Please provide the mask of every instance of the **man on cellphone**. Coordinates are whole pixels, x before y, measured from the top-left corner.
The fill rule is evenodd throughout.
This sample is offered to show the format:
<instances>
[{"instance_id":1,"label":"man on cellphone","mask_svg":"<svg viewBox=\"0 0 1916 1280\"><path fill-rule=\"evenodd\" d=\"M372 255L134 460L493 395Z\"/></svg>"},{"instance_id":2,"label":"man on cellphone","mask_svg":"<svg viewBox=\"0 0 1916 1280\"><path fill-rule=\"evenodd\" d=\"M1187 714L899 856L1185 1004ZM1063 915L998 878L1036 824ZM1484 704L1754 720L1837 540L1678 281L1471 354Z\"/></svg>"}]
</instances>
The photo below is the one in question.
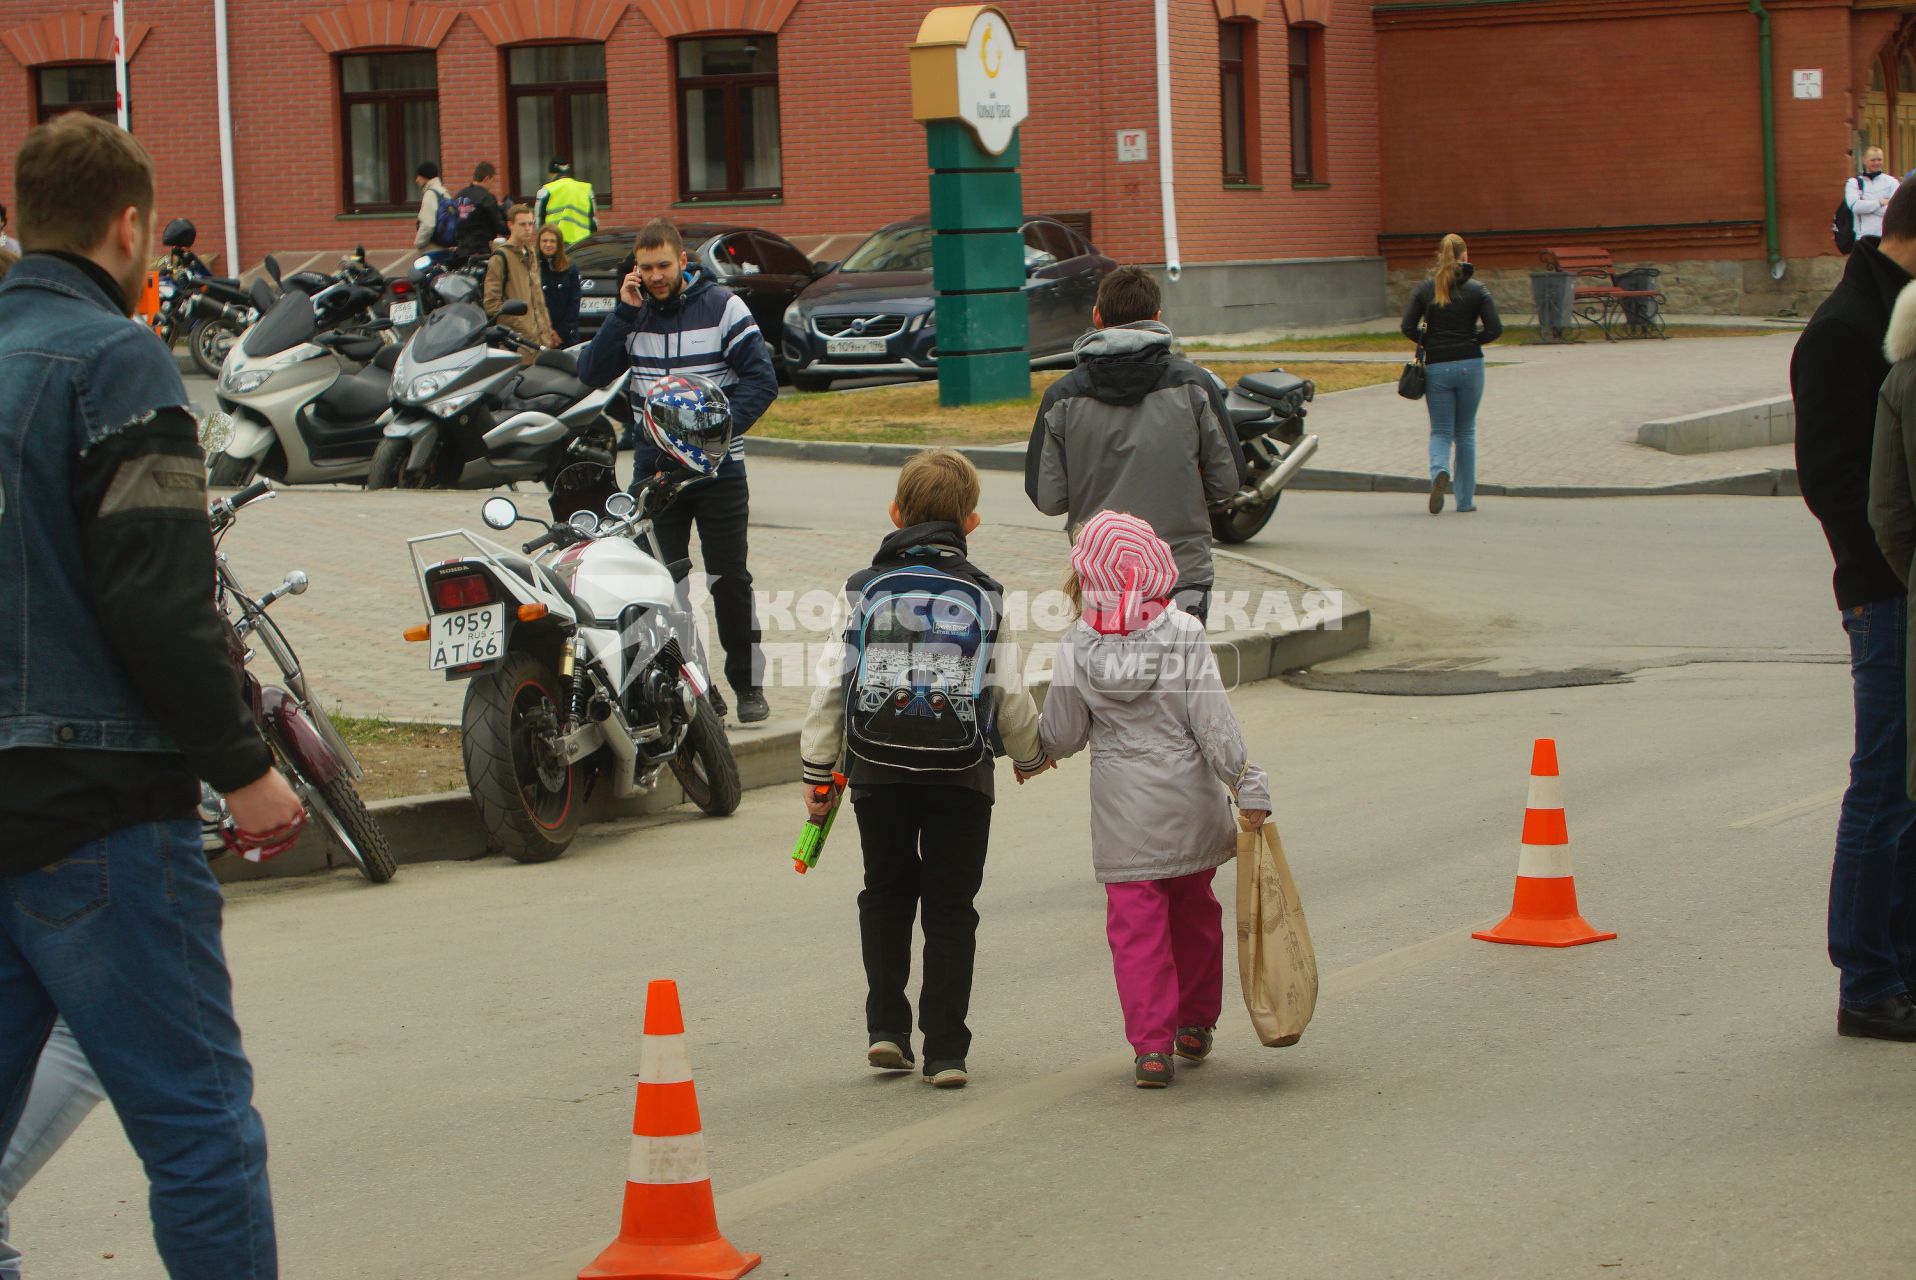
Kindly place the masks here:
<instances>
[{"instance_id":1,"label":"man on cellphone","mask_svg":"<svg viewBox=\"0 0 1916 1280\"><path fill-rule=\"evenodd\" d=\"M25 255L0 289L0 599L34 602L0 633L0 968L0 1147L11 1136L48 1029L63 1014L149 1173L155 1240L170 1275L269 1280L278 1274L263 1125L252 1103L252 1071L241 1045L220 934L221 894L199 845L198 778L223 791L245 842L281 848L298 829L303 811L254 726L211 589L215 568L195 421L171 357L129 313L153 249L154 166L140 143L111 123L75 112L33 129L15 156L15 201Z\"/></svg>"}]
</instances>

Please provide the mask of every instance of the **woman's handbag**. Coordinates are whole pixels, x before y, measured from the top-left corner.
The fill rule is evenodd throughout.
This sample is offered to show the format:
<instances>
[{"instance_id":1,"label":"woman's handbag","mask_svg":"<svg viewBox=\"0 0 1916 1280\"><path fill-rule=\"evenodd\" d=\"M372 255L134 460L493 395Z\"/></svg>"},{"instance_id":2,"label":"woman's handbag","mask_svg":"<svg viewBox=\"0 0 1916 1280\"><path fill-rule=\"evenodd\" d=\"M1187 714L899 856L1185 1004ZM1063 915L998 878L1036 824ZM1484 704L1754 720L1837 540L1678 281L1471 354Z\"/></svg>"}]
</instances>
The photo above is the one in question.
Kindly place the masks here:
<instances>
[{"instance_id":1,"label":"woman's handbag","mask_svg":"<svg viewBox=\"0 0 1916 1280\"><path fill-rule=\"evenodd\" d=\"M1413 401L1423 399L1426 393L1426 372L1424 347L1419 344L1414 362L1406 362L1400 375L1397 390L1400 397Z\"/></svg>"},{"instance_id":2,"label":"woman's handbag","mask_svg":"<svg viewBox=\"0 0 1916 1280\"><path fill-rule=\"evenodd\" d=\"M1239 970L1244 999L1260 1040L1265 1046L1280 1047L1297 1043L1312 1016L1318 995L1318 973L1312 942L1297 890L1276 826L1269 818L1257 830L1239 830L1237 837L1237 921Z\"/></svg>"}]
</instances>

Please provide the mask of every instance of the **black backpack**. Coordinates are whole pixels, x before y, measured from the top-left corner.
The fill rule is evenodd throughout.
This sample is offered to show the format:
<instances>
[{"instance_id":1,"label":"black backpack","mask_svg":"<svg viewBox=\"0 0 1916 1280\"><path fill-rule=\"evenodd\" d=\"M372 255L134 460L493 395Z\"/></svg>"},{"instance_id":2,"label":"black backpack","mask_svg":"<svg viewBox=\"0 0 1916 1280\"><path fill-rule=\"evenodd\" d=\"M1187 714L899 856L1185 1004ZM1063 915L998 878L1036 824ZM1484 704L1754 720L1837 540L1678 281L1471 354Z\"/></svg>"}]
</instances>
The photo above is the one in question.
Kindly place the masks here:
<instances>
[{"instance_id":1,"label":"black backpack","mask_svg":"<svg viewBox=\"0 0 1916 1280\"><path fill-rule=\"evenodd\" d=\"M920 772L959 771L992 759L994 728L986 672L998 630L994 599L977 584L929 565L890 569L867 582L846 635L856 657L847 689L847 742L851 755L878 764Z\"/></svg>"},{"instance_id":2,"label":"black backpack","mask_svg":"<svg viewBox=\"0 0 1916 1280\"><path fill-rule=\"evenodd\" d=\"M1843 197L1839 202L1832 219L1831 228L1835 244L1841 254L1849 255L1856 245L1855 214L1847 201L1847 185ZM1859 192L1864 189L1863 180L1859 174L1855 179Z\"/></svg>"}]
</instances>

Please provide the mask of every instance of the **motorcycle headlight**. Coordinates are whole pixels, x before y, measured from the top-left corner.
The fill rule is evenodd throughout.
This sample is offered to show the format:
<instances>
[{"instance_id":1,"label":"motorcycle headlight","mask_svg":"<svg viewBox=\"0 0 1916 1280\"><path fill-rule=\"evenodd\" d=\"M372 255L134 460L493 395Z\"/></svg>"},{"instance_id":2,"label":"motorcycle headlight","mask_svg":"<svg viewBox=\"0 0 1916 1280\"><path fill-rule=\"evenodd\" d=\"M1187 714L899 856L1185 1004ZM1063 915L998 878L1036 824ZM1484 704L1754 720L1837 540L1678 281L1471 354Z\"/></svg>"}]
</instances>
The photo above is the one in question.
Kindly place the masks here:
<instances>
[{"instance_id":1,"label":"motorcycle headlight","mask_svg":"<svg viewBox=\"0 0 1916 1280\"><path fill-rule=\"evenodd\" d=\"M406 391L406 398L415 401L424 401L433 396L452 379L452 375L444 372L422 374L414 378Z\"/></svg>"},{"instance_id":2,"label":"motorcycle headlight","mask_svg":"<svg viewBox=\"0 0 1916 1280\"><path fill-rule=\"evenodd\" d=\"M222 371L220 382L223 390L237 394L246 394L256 390L270 379L275 370L267 369L239 370L229 367Z\"/></svg>"},{"instance_id":3,"label":"motorcycle headlight","mask_svg":"<svg viewBox=\"0 0 1916 1280\"><path fill-rule=\"evenodd\" d=\"M427 406L435 415L442 417L451 417L462 411L480 397L483 391L472 391L448 397L433 402Z\"/></svg>"}]
</instances>

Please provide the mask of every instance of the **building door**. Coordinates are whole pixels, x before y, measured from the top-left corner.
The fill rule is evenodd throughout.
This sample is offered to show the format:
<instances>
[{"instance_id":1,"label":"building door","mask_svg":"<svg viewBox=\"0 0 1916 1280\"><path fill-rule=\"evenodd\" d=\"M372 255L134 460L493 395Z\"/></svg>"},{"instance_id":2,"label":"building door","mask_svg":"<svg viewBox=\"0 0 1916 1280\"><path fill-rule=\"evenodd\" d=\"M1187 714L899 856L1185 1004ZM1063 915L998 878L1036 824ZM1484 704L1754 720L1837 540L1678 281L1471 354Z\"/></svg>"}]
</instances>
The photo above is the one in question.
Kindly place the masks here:
<instances>
[{"instance_id":1,"label":"building door","mask_svg":"<svg viewBox=\"0 0 1916 1280\"><path fill-rule=\"evenodd\" d=\"M1890 109L1882 57L1873 60L1870 85L1864 101L1859 123L1859 131L1863 137L1863 148L1882 147L1887 151L1890 146ZM1862 169L1862 155L1860 150L1854 158L1856 171Z\"/></svg>"}]
</instances>

